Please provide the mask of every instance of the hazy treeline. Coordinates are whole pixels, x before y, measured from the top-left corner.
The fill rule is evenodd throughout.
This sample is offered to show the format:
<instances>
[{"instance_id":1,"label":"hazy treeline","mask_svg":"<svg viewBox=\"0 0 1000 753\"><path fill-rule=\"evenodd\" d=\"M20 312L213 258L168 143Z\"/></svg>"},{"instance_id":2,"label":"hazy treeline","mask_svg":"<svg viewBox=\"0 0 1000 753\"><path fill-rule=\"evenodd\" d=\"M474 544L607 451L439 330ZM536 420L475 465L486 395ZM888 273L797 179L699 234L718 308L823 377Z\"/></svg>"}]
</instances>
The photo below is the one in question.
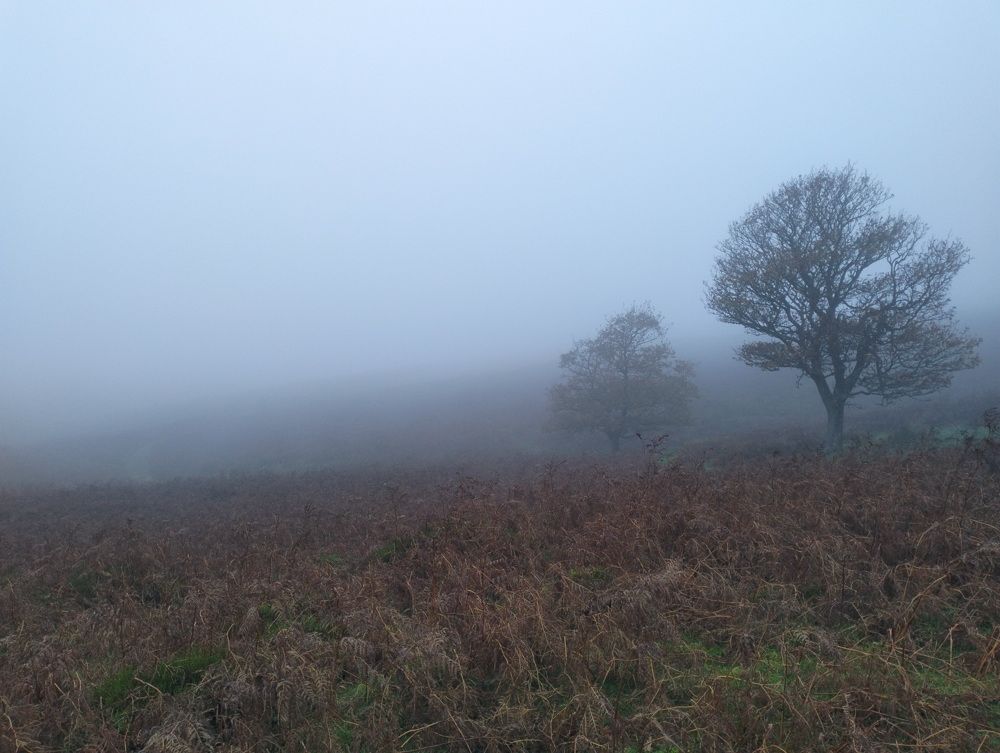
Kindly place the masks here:
<instances>
[{"instance_id":1,"label":"hazy treeline","mask_svg":"<svg viewBox=\"0 0 1000 753\"><path fill-rule=\"evenodd\" d=\"M0 484L69 483L106 479L162 480L180 476L210 475L233 470L282 472L324 467L343 468L359 464L404 465L520 454L562 455L581 452L606 453L606 440L601 436L572 438L541 430L548 408L546 390L559 378L556 353L551 363L467 377L409 382L404 378L386 379L348 388L319 385L297 391L273 392L222 403L191 405L160 415L145 416L117 430L28 446L0 448ZM667 445L673 452L699 453L729 451L763 454L776 450L811 449L822 443L822 408L811 385L796 386L794 373L764 373L736 362L727 346L708 350L679 341L678 356L693 361L700 397L692 403L693 425L671 430ZM995 335L1000 325L993 316L965 320L986 339L980 349L983 362L976 370L956 374L953 387L926 400L905 400L886 408L873 403L849 413L849 430L855 433L921 432L930 426L949 427L974 423L985 410L1000 403L1000 345Z\"/></svg>"}]
</instances>

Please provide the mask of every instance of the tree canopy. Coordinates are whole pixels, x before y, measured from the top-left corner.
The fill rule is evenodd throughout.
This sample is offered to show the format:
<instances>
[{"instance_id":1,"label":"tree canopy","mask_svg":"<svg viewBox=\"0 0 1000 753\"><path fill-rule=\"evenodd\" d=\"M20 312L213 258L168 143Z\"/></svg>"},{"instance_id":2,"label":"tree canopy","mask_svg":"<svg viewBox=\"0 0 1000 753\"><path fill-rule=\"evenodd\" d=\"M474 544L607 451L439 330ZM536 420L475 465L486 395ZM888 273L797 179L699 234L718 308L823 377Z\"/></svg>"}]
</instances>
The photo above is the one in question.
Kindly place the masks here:
<instances>
[{"instance_id":1,"label":"tree canopy","mask_svg":"<svg viewBox=\"0 0 1000 753\"><path fill-rule=\"evenodd\" d=\"M744 326L749 332L769 338L744 344L737 353L745 363L767 370L793 368L815 383L828 414L827 449L834 452L842 449L844 408L852 396L875 395L884 402L930 394L949 385L954 371L976 366L978 339L957 327L947 293L955 276L971 257L960 240L927 238L927 227L916 217L886 210L891 195L881 183L849 164L841 170L821 169L783 184L729 228L729 237L721 242L712 281L707 285L706 304L722 321Z\"/></svg>"},{"instance_id":2,"label":"tree canopy","mask_svg":"<svg viewBox=\"0 0 1000 753\"><path fill-rule=\"evenodd\" d=\"M575 342L572 350L562 354L560 364L565 374L564 381L550 388L551 419L547 428L578 433L600 432L606 435L613 449L618 451L622 438L639 432L690 422L690 400L698 395L692 380L693 370L689 363L676 360L674 352L667 340L661 316L647 303L641 306L633 305L621 313L611 317L594 338Z\"/></svg>"}]
</instances>

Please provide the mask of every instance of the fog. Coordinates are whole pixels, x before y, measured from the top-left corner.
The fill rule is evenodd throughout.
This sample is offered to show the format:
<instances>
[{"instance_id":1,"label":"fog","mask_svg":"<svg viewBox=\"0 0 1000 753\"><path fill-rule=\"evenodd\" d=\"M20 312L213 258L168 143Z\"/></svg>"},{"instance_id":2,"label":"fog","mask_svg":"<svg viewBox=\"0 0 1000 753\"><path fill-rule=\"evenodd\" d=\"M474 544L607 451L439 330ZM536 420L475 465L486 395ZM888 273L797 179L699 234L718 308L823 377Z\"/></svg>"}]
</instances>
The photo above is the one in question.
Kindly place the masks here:
<instances>
[{"instance_id":1,"label":"fog","mask_svg":"<svg viewBox=\"0 0 1000 753\"><path fill-rule=\"evenodd\" d=\"M731 351L745 334L715 320L702 304L703 286L728 225L782 182L814 168L856 163L894 191L893 207L921 216L935 235L961 238L974 255L951 289L959 319L979 328L985 354L996 352L1000 247L1000 4L984 3L713 4L457 3L1 3L0 13L0 445L16 449L117 435L139 467L155 427L187 425L182 436L247 432L245 416L281 412L281 421L254 423L256 458L284 453L286 464L327 462L330 455L300 449L347 415L333 405L353 405L352 423L371 407L370 453L387 452L392 435L416 435L453 393L480 407L486 394L506 394L508 432L543 446L544 385L557 378L558 355L629 303L648 301L665 316L678 355L698 361L701 380L732 372ZM216 458L211 465L165 465L163 472L209 472L242 460ZM997 360L985 360L976 384L995 386ZM782 387L795 375L746 374ZM124 461L107 473L147 476Z\"/></svg>"}]
</instances>

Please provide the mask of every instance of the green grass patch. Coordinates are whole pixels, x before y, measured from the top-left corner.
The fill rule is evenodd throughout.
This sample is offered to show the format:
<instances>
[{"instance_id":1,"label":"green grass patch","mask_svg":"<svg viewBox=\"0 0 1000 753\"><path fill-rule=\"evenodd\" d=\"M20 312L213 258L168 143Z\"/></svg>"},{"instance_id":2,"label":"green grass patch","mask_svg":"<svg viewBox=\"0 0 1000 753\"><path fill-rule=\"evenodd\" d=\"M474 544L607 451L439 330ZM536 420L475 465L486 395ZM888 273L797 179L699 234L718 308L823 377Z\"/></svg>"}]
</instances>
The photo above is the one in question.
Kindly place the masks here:
<instances>
[{"instance_id":1,"label":"green grass patch","mask_svg":"<svg viewBox=\"0 0 1000 753\"><path fill-rule=\"evenodd\" d=\"M384 563L389 563L401 557L413 546L414 542L412 537L408 535L403 535L389 540L376 550L375 555L377 559Z\"/></svg>"},{"instance_id":2,"label":"green grass patch","mask_svg":"<svg viewBox=\"0 0 1000 753\"><path fill-rule=\"evenodd\" d=\"M135 667L128 667L112 675L94 689L94 703L107 712L113 725L120 732L124 732L135 709L145 706L157 693L165 695L177 695L190 686L198 683L207 669L225 658L225 653L221 650L194 649L189 652L156 663L150 672L138 673Z\"/></svg>"},{"instance_id":3,"label":"green grass patch","mask_svg":"<svg viewBox=\"0 0 1000 753\"><path fill-rule=\"evenodd\" d=\"M279 611L274 608L274 606L269 603L265 603L260 606L259 610L260 618L271 624L281 621L282 616Z\"/></svg>"},{"instance_id":4,"label":"green grass patch","mask_svg":"<svg viewBox=\"0 0 1000 753\"><path fill-rule=\"evenodd\" d=\"M343 558L339 555L332 553L330 554L322 555L317 558L317 561L321 564L329 566L335 569L340 569L346 566Z\"/></svg>"},{"instance_id":5,"label":"green grass patch","mask_svg":"<svg viewBox=\"0 0 1000 753\"><path fill-rule=\"evenodd\" d=\"M338 741L345 750L350 750L353 739L353 724L343 720L338 722L334 725L333 732Z\"/></svg>"},{"instance_id":6,"label":"green grass patch","mask_svg":"<svg viewBox=\"0 0 1000 753\"><path fill-rule=\"evenodd\" d=\"M342 636L344 628L340 625L334 624L324 617L304 612L295 617L286 617L284 613L268 602L259 607L260 618L267 624L266 633L268 638L272 637L282 630L297 625L303 632L317 634L326 639L336 639Z\"/></svg>"},{"instance_id":7,"label":"green grass patch","mask_svg":"<svg viewBox=\"0 0 1000 753\"><path fill-rule=\"evenodd\" d=\"M68 584L73 591L82 598L90 600L96 597L99 580L98 575L92 572L86 571L71 575L68 580Z\"/></svg>"},{"instance_id":8,"label":"green grass patch","mask_svg":"<svg viewBox=\"0 0 1000 753\"><path fill-rule=\"evenodd\" d=\"M610 571L608 567L600 566L586 569L571 569L569 572L570 578L576 582L588 587L592 587L606 581L610 578Z\"/></svg>"}]
</instances>

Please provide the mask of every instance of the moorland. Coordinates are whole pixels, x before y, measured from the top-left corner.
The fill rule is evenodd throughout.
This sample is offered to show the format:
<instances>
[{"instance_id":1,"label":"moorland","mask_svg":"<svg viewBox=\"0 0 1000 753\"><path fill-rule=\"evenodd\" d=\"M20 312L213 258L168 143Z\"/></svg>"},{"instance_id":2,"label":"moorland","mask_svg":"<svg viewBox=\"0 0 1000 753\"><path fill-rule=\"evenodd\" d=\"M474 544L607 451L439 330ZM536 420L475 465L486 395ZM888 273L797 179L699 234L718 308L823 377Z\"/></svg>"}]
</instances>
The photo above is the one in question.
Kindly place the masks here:
<instances>
[{"instance_id":1,"label":"moorland","mask_svg":"<svg viewBox=\"0 0 1000 753\"><path fill-rule=\"evenodd\" d=\"M995 412L982 422L964 432L929 432L904 444L868 437L835 459L818 452L668 454L656 439L620 455L556 460L525 454L477 463L331 468L292 473L232 473L160 482L5 488L0 497L0 751L398 751L1000 750L1000 440Z\"/></svg>"}]
</instances>

